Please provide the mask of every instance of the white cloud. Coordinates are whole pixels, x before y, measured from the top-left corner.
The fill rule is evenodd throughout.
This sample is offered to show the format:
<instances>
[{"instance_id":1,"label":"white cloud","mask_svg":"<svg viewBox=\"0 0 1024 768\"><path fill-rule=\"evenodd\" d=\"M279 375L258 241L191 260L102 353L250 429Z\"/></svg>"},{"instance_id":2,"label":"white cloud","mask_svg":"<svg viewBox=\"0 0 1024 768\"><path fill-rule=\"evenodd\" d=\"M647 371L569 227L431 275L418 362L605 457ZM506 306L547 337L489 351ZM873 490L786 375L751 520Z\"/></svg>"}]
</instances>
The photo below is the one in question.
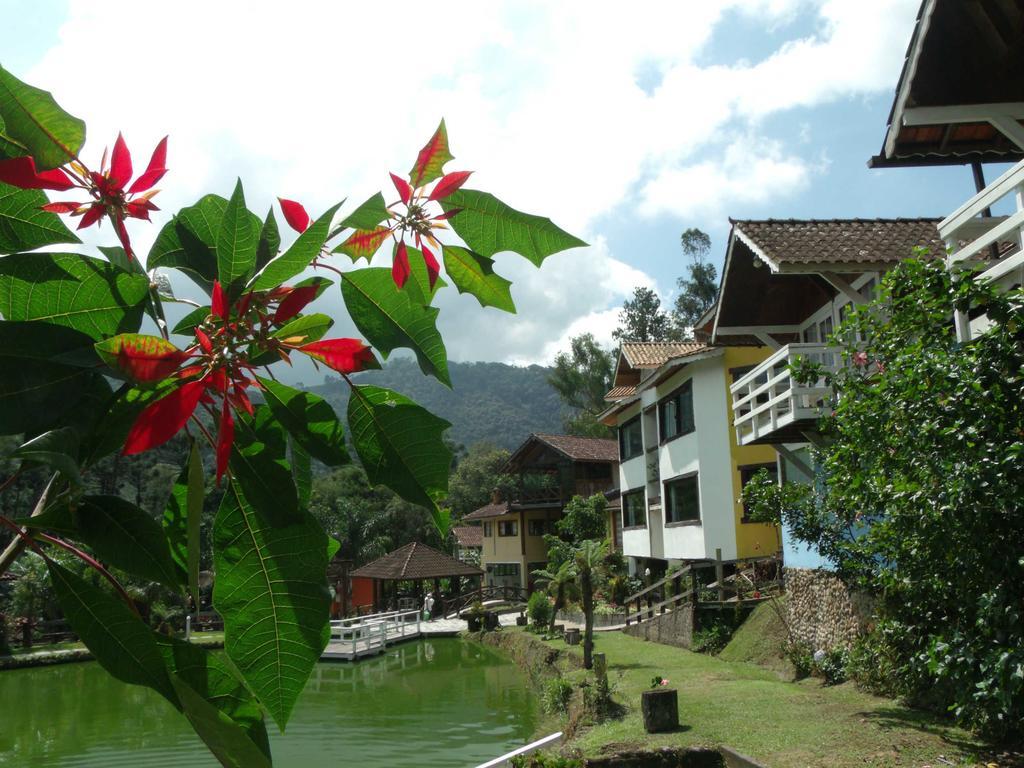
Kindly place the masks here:
<instances>
[{"instance_id":1,"label":"white cloud","mask_svg":"<svg viewBox=\"0 0 1024 768\"><path fill-rule=\"evenodd\" d=\"M764 139L758 123L769 114L894 87L918 0L719 0L699 3L665 2L630 6L588 2L470 2L389 4L220 2L134 3L71 0L59 42L25 78L54 91L63 105L89 122L90 136L84 158L93 162L122 129L141 167L158 138L170 132L170 168L157 204L171 212L211 190L227 195L237 175L245 180L249 206L262 214L277 195L296 198L319 212L346 195L353 205L387 184L387 170L405 171L442 114L448 122L457 168L477 169L473 182L516 207L544 214L599 246L550 258L541 272L502 257L498 268L511 279L522 312L516 319L495 321L468 297L446 297L442 323L454 359L540 359L576 327L607 328L609 314L636 283L652 281L626 264L632 254L608 254L595 224L607 213L639 207L647 214L725 213L734 205L792 194L807 184L815 167L798 152L799 137L786 145ZM713 36L737 12L769 28L806 13L818 18L815 35L787 42L761 61L701 66L698 62ZM132 223L140 247L149 243L156 229ZM641 70L657 73L653 88L637 82Z\"/></svg>"},{"instance_id":2,"label":"white cloud","mask_svg":"<svg viewBox=\"0 0 1024 768\"><path fill-rule=\"evenodd\" d=\"M665 169L644 185L641 191L641 213L648 216L667 213L690 219L701 217L707 218L727 213L727 207L767 201L781 195L790 194L805 187L812 172L812 164L796 155L785 155L780 144L747 136L736 140L729 144L718 161L706 161L684 166Z\"/></svg>"}]
</instances>

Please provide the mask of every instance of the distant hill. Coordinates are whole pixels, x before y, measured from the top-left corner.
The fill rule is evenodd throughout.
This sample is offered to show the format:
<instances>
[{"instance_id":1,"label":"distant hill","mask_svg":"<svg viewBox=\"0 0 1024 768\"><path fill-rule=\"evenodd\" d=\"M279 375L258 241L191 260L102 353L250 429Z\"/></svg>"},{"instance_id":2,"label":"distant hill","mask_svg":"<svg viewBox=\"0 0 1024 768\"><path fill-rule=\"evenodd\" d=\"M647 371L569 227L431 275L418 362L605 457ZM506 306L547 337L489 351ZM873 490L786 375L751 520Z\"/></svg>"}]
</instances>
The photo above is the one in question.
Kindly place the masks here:
<instances>
[{"instance_id":1,"label":"distant hill","mask_svg":"<svg viewBox=\"0 0 1024 768\"><path fill-rule=\"evenodd\" d=\"M449 362L449 369L453 387L451 391L432 377L426 377L412 359L394 358L380 371L369 371L355 376L357 383L386 387L405 395L453 425L448 434L454 441L468 447L481 441L514 450L531 432L562 432L562 406L558 396L546 380L552 369L541 366L518 367L499 363L480 362L472 363ZM320 386L299 385L304 389L327 399L342 418L346 412L349 395L347 385L330 375Z\"/></svg>"}]
</instances>

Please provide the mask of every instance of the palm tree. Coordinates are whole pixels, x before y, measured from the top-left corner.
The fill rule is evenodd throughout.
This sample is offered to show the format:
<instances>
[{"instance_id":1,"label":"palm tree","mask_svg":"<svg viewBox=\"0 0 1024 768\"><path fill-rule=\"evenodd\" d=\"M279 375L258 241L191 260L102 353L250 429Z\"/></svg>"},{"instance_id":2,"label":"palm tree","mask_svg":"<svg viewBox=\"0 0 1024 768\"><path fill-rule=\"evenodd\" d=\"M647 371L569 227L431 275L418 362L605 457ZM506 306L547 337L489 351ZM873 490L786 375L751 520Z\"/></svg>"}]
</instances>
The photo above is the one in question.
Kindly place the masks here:
<instances>
[{"instance_id":1,"label":"palm tree","mask_svg":"<svg viewBox=\"0 0 1024 768\"><path fill-rule=\"evenodd\" d=\"M539 583L545 584L548 593L556 598L549 623L549 633L553 633L557 612L565 607L567 592L576 579L576 570L574 560L565 561L555 570L534 570L533 574Z\"/></svg>"},{"instance_id":2,"label":"palm tree","mask_svg":"<svg viewBox=\"0 0 1024 768\"><path fill-rule=\"evenodd\" d=\"M593 642L594 596L596 586L604 571L604 563L607 553L607 543L596 540L583 540L575 551L574 561L577 578L581 593L585 623L583 646L584 666L587 670L592 668Z\"/></svg>"}]
</instances>

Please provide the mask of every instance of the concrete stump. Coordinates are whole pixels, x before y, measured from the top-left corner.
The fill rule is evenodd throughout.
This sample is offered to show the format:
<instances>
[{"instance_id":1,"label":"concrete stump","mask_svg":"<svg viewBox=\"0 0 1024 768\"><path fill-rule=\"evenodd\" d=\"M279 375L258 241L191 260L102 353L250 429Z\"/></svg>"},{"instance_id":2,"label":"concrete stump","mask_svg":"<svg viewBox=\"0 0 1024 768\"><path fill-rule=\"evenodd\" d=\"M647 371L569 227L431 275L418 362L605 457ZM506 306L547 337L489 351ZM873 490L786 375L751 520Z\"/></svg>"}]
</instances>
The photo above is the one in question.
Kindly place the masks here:
<instances>
[{"instance_id":1,"label":"concrete stump","mask_svg":"<svg viewBox=\"0 0 1024 768\"><path fill-rule=\"evenodd\" d=\"M641 704L645 730L650 733L671 731L677 728L679 724L678 715L678 702L677 689L658 688L642 692Z\"/></svg>"},{"instance_id":2,"label":"concrete stump","mask_svg":"<svg viewBox=\"0 0 1024 768\"><path fill-rule=\"evenodd\" d=\"M580 629L573 627L571 628L566 628L564 635L565 642L570 645L576 645L580 643Z\"/></svg>"}]
</instances>

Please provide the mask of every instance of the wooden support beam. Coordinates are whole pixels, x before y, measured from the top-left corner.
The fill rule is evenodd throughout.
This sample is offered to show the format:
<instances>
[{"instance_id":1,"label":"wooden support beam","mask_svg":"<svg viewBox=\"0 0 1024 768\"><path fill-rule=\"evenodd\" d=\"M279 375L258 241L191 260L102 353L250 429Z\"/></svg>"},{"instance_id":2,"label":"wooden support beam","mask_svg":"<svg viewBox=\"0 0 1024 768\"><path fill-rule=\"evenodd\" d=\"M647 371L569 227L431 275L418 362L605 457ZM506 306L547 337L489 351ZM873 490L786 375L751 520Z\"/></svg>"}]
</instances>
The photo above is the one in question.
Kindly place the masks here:
<instances>
[{"instance_id":1,"label":"wooden support beam","mask_svg":"<svg viewBox=\"0 0 1024 768\"><path fill-rule=\"evenodd\" d=\"M801 472L809 478L814 478L814 470L797 454L782 444L778 444L773 446L778 454L798 468Z\"/></svg>"},{"instance_id":2,"label":"wooden support beam","mask_svg":"<svg viewBox=\"0 0 1024 768\"><path fill-rule=\"evenodd\" d=\"M867 300L840 274L833 272L821 272L822 277L843 294L854 304L862 305L867 303Z\"/></svg>"}]
</instances>

